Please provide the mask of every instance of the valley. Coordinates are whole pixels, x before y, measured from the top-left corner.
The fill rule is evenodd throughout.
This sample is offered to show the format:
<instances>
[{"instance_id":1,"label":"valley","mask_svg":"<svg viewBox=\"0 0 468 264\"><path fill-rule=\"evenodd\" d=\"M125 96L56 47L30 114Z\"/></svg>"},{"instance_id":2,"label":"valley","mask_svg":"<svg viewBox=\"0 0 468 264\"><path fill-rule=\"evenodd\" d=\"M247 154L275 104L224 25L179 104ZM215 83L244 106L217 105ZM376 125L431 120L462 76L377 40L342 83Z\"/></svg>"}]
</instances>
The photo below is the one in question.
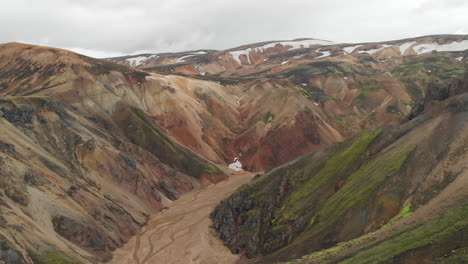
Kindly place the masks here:
<instances>
[{"instance_id":1,"label":"valley","mask_svg":"<svg viewBox=\"0 0 468 264\"><path fill-rule=\"evenodd\" d=\"M20 43L0 43L0 245L0 260L16 259L23 263L360 263L457 263L468 256L467 222L468 184L468 35L436 35L372 43L336 43L324 40L302 39L254 43L226 50L200 50L175 53L141 54L105 59L96 59L61 49Z\"/></svg>"},{"instance_id":2,"label":"valley","mask_svg":"<svg viewBox=\"0 0 468 264\"><path fill-rule=\"evenodd\" d=\"M232 254L218 239L214 231L210 228L211 224L209 216L217 204L241 186L252 179L253 174L244 171L233 174L226 180L217 184L209 185L199 190L185 194L175 201L167 204L167 208L151 217L148 223L137 236L131 239L126 245L114 252L113 259L110 263L133 263L137 264L152 263L178 263L182 264L197 263L213 264L220 263L236 263L241 256Z\"/></svg>"}]
</instances>

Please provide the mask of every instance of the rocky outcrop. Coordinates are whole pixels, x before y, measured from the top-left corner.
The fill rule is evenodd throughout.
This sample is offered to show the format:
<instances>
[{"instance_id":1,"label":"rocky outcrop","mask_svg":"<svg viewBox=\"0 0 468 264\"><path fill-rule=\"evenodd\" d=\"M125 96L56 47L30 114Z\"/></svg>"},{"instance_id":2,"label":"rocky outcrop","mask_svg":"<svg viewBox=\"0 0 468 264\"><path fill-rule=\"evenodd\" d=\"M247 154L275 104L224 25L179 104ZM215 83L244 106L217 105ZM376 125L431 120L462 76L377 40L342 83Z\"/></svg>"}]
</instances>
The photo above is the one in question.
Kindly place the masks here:
<instances>
[{"instance_id":1,"label":"rocky outcrop","mask_svg":"<svg viewBox=\"0 0 468 264\"><path fill-rule=\"evenodd\" d=\"M0 241L1 245L0 246L1 253L0 254L0 260L1 260L6 264L21 264L25 263L23 258L20 252L19 252L13 248L10 247L10 243L3 237Z\"/></svg>"},{"instance_id":2,"label":"rocky outcrop","mask_svg":"<svg viewBox=\"0 0 468 264\"><path fill-rule=\"evenodd\" d=\"M65 216L55 216L52 221L55 231L63 237L67 239L73 243L97 255L101 256L101 259L105 261L110 259L111 255L111 251L122 245L118 241L114 241L101 231L97 230L92 226L84 224L73 219ZM117 242L118 244L114 244Z\"/></svg>"}]
</instances>

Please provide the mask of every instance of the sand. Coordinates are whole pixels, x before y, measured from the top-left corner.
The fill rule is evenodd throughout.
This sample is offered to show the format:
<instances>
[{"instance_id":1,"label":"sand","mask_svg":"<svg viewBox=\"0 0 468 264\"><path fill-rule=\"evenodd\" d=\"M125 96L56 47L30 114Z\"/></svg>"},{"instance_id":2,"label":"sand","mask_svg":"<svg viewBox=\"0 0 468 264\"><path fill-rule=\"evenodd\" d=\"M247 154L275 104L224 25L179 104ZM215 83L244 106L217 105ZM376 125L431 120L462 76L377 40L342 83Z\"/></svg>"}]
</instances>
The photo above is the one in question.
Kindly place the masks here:
<instances>
[{"instance_id":1,"label":"sand","mask_svg":"<svg viewBox=\"0 0 468 264\"><path fill-rule=\"evenodd\" d=\"M242 171L236 173L227 180L217 184L210 185L202 189L185 194L177 200L169 204L167 209L154 215L138 235L134 237L125 245L114 252L113 259L110 263L118 264L122 263L149 264L189 264L193 263L202 264L221 263L225 264L236 263L240 257L231 253L222 243L211 228L212 222L209 216L219 202L244 184L250 181L254 177L252 173Z\"/></svg>"}]
</instances>

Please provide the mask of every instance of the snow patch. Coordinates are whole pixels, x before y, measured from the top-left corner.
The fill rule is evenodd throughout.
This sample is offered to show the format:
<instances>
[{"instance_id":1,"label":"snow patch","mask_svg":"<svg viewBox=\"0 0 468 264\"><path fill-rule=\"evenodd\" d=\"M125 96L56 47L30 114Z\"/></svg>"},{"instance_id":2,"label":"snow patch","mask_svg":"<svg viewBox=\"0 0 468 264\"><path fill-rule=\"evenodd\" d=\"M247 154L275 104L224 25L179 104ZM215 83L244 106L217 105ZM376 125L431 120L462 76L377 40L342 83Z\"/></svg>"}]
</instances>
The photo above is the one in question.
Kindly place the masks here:
<instances>
[{"instance_id":1,"label":"snow patch","mask_svg":"<svg viewBox=\"0 0 468 264\"><path fill-rule=\"evenodd\" d=\"M238 171L242 171L243 169L242 170L242 165L240 161L239 161L237 157L235 158L234 159L234 163L229 164L229 166L228 167L233 170Z\"/></svg>"},{"instance_id":2,"label":"snow patch","mask_svg":"<svg viewBox=\"0 0 468 264\"><path fill-rule=\"evenodd\" d=\"M190 57L192 57L195 55L188 55L178 58L176 62L178 63L183 62L185 62L185 58L186 59Z\"/></svg>"},{"instance_id":3,"label":"snow patch","mask_svg":"<svg viewBox=\"0 0 468 264\"><path fill-rule=\"evenodd\" d=\"M284 65L288 63L290 61L285 61L281 62L281 65Z\"/></svg>"},{"instance_id":4,"label":"snow patch","mask_svg":"<svg viewBox=\"0 0 468 264\"><path fill-rule=\"evenodd\" d=\"M310 46L317 45L330 45L335 44L334 42L323 40L312 39L310 40L290 41L287 41L273 42L258 48L266 49L274 47L277 45L287 46L291 46L292 47L288 49L290 49L309 48Z\"/></svg>"},{"instance_id":5,"label":"snow patch","mask_svg":"<svg viewBox=\"0 0 468 264\"><path fill-rule=\"evenodd\" d=\"M459 57L455 58L456 60L461 61L463 60L463 57Z\"/></svg>"},{"instance_id":6,"label":"snow patch","mask_svg":"<svg viewBox=\"0 0 468 264\"><path fill-rule=\"evenodd\" d=\"M331 55L330 51L322 51L318 50L316 51L323 54L315 58L316 59L327 57Z\"/></svg>"},{"instance_id":7,"label":"snow patch","mask_svg":"<svg viewBox=\"0 0 468 264\"><path fill-rule=\"evenodd\" d=\"M409 48L415 43L417 42L415 41L411 42L408 42L401 45L400 46L399 48L400 50L401 55L403 55L406 51Z\"/></svg>"},{"instance_id":8,"label":"snow patch","mask_svg":"<svg viewBox=\"0 0 468 264\"><path fill-rule=\"evenodd\" d=\"M417 54L422 54L434 51L442 52L459 51L463 51L467 49L468 49L468 40L462 40L464 41L457 42L453 42L446 44L431 43L425 44L420 44L413 47Z\"/></svg>"},{"instance_id":9,"label":"snow patch","mask_svg":"<svg viewBox=\"0 0 468 264\"><path fill-rule=\"evenodd\" d=\"M354 45L356 46L352 46L344 47L343 49L345 52L349 54L350 53L351 53L356 49L362 46L363 45Z\"/></svg>"},{"instance_id":10,"label":"snow patch","mask_svg":"<svg viewBox=\"0 0 468 264\"><path fill-rule=\"evenodd\" d=\"M190 57L192 57L196 55L202 55L207 53L203 51L198 51L196 52L191 52L187 55L181 57L177 59L177 63L181 62L185 62L185 58L186 59Z\"/></svg>"},{"instance_id":11,"label":"snow patch","mask_svg":"<svg viewBox=\"0 0 468 264\"><path fill-rule=\"evenodd\" d=\"M262 52L269 48L272 48L278 45L285 46L283 47L288 47L288 50L292 49L307 48L314 45L331 45L336 43L324 40L317 40L313 39L311 40L289 41L274 42L257 47L253 48L249 48L242 50L238 50L229 52L239 65L243 65L242 64L239 57L242 55L246 55L248 60L249 64L251 64L250 57L249 59L250 52L254 51L258 52Z\"/></svg>"},{"instance_id":12,"label":"snow patch","mask_svg":"<svg viewBox=\"0 0 468 264\"><path fill-rule=\"evenodd\" d=\"M307 83L301 83L301 86L306 87L307 85Z\"/></svg>"},{"instance_id":13,"label":"snow patch","mask_svg":"<svg viewBox=\"0 0 468 264\"><path fill-rule=\"evenodd\" d=\"M138 57L127 58L126 61L128 61L132 67L136 67L140 65L146 60L149 58L145 56L136 56Z\"/></svg>"},{"instance_id":14,"label":"snow patch","mask_svg":"<svg viewBox=\"0 0 468 264\"><path fill-rule=\"evenodd\" d=\"M250 51L254 50L250 48L247 48L249 49L234 51L230 52L230 53L235 60L236 60L239 65L242 65L240 58L241 55L245 55L246 56L249 63L250 64L251 64L250 57L249 58Z\"/></svg>"}]
</instances>

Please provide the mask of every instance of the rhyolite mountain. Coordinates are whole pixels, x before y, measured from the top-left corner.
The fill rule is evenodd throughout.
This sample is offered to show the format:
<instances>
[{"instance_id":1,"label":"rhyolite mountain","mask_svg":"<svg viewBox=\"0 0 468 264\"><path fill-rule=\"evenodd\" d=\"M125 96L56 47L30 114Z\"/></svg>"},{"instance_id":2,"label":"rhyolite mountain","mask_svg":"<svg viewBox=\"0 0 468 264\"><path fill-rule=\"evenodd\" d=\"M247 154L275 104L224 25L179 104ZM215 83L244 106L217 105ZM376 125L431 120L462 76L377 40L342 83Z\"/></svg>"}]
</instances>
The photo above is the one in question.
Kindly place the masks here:
<instances>
[{"instance_id":1,"label":"rhyolite mountain","mask_svg":"<svg viewBox=\"0 0 468 264\"><path fill-rule=\"evenodd\" d=\"M296 263L464 263L468 256L468 85L467 78L444 85L432 85L427 91L427 99L420 112L412 116L400 125L371 129L357 137L321 149L299 158L258 177L222 202L211 215L214 225L221 238L232 251L253 259L255 263L274 263L290 261Z\"/></svg>"},{"instance_id":2,"label":"rhyolite mountain","mask_svg":"<svg viewBox=\"0 0 468 264\"><path fill-rule=\"evenodd\" d=\"M398 124L424 97L424 93L430 82L462 77L463 73L463 51L468 48L468 37L464 35L441 35L375 43L340 44L322 40L304 39L289 41L275 41L252 44L224 51L205 50L179 53L147 54L114 58L108 60L163 74L176 74L214 82L226 87L232 87L236 94L223 100L234 103L236 117L234 127L231 120L221 119L229 133L207 146L228 162L237 157L247 169L255 171L277 166L316 149L358 134L365 129L386 124ZM198 87L200 100L206 101L203 89ZM210 98L205 104L210 108L216 107ZM200 145L205 144L199 138Z\"/></svg>"},{"instance_id":3,"label":"rhyolite mountain","mask_svg":"<svg viewBox=\"0 0 468 264\"><path fill-rule=\"evenodd\" d=\"M231 250L266 262L285 261L330 248L330 263L362 254L402 234L417 231L405 216L414 211L413 218L433 201L450 199L453 203L436 205L430 214L412 221L442 228L431 216L444 211L455 217L440 222L459 227L462 237L451 244L442 240L445 252L465 247L466 226L460 221L467 207L456 207L467 201L462 176L466 174L466 85L462 81L465 72L468 35L441 35L377 43L342 44L310 39L258 43L224 51L207 50L181 53L151 54L98 60L64 50L10 42L0 46L0 213L1 259L9 263L51 263L58 260L67 263L93 263L110 260L112 251L124 244L144 226L149 215L164 209L164 203L205 184L216 183L229 177L227 166L237 157L246 170L257 171L280 166L246 186L222 203L213 214L214 226ZM385 223L395 230L359 243L350 242L344 246L352 248L343 256L331 254L337 245L376 234ZM309 262L316 263L312 254Z\"/></svg>"}]
</instances>

